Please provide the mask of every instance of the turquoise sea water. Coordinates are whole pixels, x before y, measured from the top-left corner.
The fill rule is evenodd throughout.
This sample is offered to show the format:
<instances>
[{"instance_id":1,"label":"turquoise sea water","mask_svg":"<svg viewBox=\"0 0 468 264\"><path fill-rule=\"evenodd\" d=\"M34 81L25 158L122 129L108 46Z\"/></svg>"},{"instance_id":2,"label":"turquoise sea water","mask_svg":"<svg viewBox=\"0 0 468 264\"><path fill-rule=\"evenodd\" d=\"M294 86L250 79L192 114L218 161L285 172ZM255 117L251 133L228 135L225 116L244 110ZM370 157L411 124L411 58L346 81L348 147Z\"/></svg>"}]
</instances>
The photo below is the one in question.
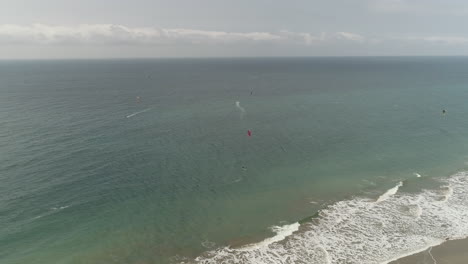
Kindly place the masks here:
<instances>
[{"instance_id":1,"label":"turquoise sea water","mask_svg":"<svg viewBox=\"0 0 468 264\"><path fill-rule=\"evenodd\" d=\"M211 255L228 245L239 246L260 241L275 234L269 227L287 226L315 215L318 211L358 197L376 198L401 181L405 182L398 192L416 193L438 186L437 180L468 168L468 58L436 57L390 58L216 59L54 61L0 61L0 263L168 263L189 262L198 256ZM245 260L229 259L227 263L249 263ZM350 259L338 263L360 263ZM333 260L333 250L325 249Z\"/></svg>"}]
</instances>

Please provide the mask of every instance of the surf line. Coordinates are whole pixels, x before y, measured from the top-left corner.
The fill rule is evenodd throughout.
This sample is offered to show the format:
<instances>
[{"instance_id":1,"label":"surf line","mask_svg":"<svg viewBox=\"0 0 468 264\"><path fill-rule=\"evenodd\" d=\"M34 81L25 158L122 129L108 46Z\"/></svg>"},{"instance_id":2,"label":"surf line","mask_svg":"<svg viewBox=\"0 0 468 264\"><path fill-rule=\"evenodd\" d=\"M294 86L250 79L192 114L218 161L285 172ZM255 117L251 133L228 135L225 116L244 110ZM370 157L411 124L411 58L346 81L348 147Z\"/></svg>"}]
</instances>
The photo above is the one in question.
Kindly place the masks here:
<instances>
[{"instance_id":1,"label":"surf line","mask_svg":"<svg viewBox=\"0 0 468 264\"><path fill-rule=\"evenodd\" d=\"M137 112L131 114L126 116L126 118L130 118L137 115L148 111L152 109L151 108L147 108L147 109Z\"/></svg>"}]
</instances>

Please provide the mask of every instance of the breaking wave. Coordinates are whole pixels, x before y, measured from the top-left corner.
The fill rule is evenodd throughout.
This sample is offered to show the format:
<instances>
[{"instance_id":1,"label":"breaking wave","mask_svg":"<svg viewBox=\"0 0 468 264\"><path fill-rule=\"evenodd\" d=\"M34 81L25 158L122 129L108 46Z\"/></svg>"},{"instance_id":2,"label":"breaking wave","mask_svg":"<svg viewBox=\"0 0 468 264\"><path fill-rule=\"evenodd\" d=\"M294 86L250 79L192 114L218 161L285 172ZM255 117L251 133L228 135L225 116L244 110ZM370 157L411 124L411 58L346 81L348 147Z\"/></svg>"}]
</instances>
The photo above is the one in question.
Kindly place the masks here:
<instances>
[{"instance_id":1,"label":"breaking wave","mask_svg":"<svg viewBox=\"0 0 468 264\"><path fill-rule=\"evenodd\" d=\"M402 183L390 189L377 199L357 198L341 201L327 207L319 212L317 217L308 222L281 227L276 230L277 235L264 241L239 248L224 247L206 252L194 260L181 263L214 264L239 264L243 263L262 264L275 264L292 263L301 264L344 263L375 264L386 263L422 251L451 239L460 239L468 236L468 173L462 172L441 180L441 187L434 190L425 190L414 194L397 192Z\"/></svg>"},{"instance_id":2,"label":"breaking wave","mask_svg":"<svg viewBox=\"0 0 468 264\"><path fill-rule=\"evenodd\" d=\"M293 223L295 224L280 226L274 226L270 229L277 234L276 235L270 238L268 238L258 243L251 244L241 248L238 250L251 250L256 249L265 248L272 244L283 240L287 237L291 235L295 232L298 231L300 224L298 223Z\"/></svg>"},{"instance_id":3,"label":"breaking wave","mask_svg":"<svg viewBox=\"0 0 468 264\"><path fill-rule=\"evenodd\" d=\"M401 182L399 182L396 186L388 190L378 198L376 202L381 202L386 200L397 193L398 189L402 186L403 186L403 183Z\"/></svg>"}]
</instances>

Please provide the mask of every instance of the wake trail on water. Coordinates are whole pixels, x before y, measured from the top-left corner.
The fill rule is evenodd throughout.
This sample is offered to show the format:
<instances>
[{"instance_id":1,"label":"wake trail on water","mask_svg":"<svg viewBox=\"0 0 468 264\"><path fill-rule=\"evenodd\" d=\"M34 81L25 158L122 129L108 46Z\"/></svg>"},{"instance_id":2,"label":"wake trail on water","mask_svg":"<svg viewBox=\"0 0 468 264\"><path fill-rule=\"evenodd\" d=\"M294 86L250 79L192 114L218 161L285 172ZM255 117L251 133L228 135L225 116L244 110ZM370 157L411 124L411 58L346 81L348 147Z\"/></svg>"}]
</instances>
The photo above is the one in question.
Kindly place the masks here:
<instances>
[{"instance_id":1,"label":"wake trail on water","mask_svg":"<svg viewBox=\"0 0 468 264\"><path fill-rule=\"evenodd\" d=\"M405 193L397 192L403 183L399 182L396 186L388 190L377 199L357 198L337 202L320 211L317 217L308 222L298 223L287 225L277 229L277 234L271 238L239 248L223 247L205 252L194 260L181 263L212 264L271 264L304 263L325 264L330 263L351 264L383 264L423 251L440 244L447 240L460 239L468 237L468 182L468 172L460 172L450 177L439 179L441 186L433 190L423 190L417 193Z\"/></svg>"},{"instance_id":2,"label":"wake trail on water","mask_svg":"<svg viewBox=\"0 0 468 264\"><path fill-rule=\"evenodd\" d=\"M130 118L137 115L148 111L152 109L151 108L147 108L147 109L140 111L136 112L126 116L126 118Z\"/></svg>"},{"instance_id":3,"label":"wake trail on water","mask_svg":"<svg viewBox=\"0 0 468 264\"><path fill-rule=\"evenodd\" d=\"M246 112L246 110L241 106L239 101L236 101L235 104L236 108L240 111L240 117L242 120Z\"/></svg>"}]
</instances>

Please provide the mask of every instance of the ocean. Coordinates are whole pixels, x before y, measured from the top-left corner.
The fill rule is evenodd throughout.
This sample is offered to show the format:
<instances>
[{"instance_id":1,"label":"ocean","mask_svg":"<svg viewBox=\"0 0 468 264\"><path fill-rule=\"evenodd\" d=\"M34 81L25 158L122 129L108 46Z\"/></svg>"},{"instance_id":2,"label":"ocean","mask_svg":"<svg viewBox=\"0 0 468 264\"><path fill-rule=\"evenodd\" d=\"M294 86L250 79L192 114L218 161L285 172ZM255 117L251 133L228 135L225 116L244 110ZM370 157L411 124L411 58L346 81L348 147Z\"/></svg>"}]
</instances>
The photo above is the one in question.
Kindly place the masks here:
<instances>
[{"instance_id":1,"label":"ocean","mask_svg":"<svg viewBox=\"0 0 468 264\"><path fill-rule=\"evenodd\" d=\"M0 61L0 264L44 263L73 264L96 263L157 264L186 263L385 263L444 242L468 236L468 137L468 57L345 57L341 58L292 58L73 60Z\"/></svg>"}]
</instances>

